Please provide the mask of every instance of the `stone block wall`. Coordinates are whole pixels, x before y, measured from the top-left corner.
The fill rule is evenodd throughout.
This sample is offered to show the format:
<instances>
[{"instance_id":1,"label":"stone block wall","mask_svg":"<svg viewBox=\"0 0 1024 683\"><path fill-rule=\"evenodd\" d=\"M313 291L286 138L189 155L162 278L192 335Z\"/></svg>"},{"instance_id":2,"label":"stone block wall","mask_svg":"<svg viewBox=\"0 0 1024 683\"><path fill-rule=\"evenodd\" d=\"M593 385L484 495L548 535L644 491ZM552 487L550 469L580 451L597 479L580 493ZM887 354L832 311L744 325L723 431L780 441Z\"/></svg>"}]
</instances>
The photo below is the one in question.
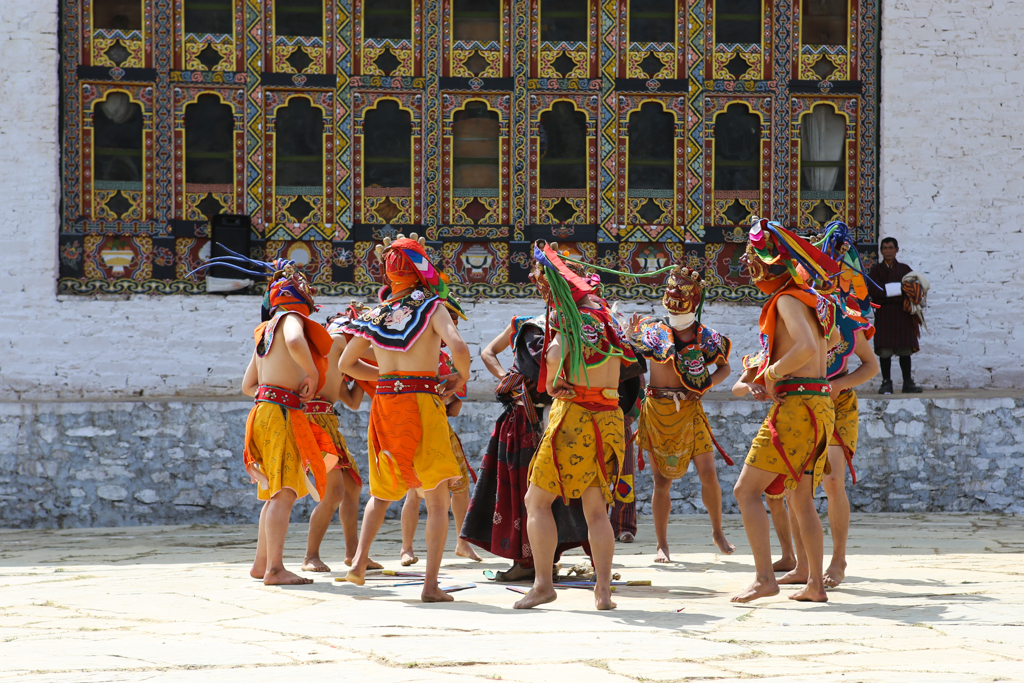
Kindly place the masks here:
<instances>
[{"instance_id":1,"label":"stone block wall","mask_svg":"<svg viewBox=\"0 0 1024 683\"><path fill-rule=\"evenodd\" d=\"M251 523L257 520L259 505L240 461L248 401L0 404L0 528L60 528L154 524ZM855 462L860 482L848 489L853 510L866 512L953 511L1024 513L1024 398L1010 398L861 400L861 438ZM750 443L767 409L751 401L709 400L704 403L716 437L738 464L732 468L718 460L725 512L739 512L731 491ZM473 466L478 467L500 408L495 402L467 402L461 415L452 420ZM342 431L367 480L366 408L342 419ZM672 490L673 513L702 513L699 480L692 469ZM651 477L649 468L635 476L639 513L650 514ZM296 504L293 521L306 520L313 505L309 497ZM821 510L827 505L819 489Z\"/></svg>"}]
</instances>

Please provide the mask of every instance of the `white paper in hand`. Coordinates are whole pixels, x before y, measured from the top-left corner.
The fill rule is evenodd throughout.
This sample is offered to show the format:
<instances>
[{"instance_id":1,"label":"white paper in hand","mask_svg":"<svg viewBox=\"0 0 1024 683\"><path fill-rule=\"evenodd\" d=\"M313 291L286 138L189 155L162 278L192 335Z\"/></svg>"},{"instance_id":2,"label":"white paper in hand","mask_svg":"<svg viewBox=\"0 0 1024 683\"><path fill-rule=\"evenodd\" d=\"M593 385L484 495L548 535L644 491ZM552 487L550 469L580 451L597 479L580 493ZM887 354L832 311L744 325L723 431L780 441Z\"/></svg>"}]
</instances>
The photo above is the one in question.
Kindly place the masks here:
<instances>
[{"instance_id":1,"label":"white paper in hand","mask_svg":"<svg viewBox=\"0 0 1024 683\"><path fill-rule=\"evenodd\" d=\"M902 284L898 282L885 283L885 293L887 297L901 296L902 292Z\"/></svg>"}]
</instances>

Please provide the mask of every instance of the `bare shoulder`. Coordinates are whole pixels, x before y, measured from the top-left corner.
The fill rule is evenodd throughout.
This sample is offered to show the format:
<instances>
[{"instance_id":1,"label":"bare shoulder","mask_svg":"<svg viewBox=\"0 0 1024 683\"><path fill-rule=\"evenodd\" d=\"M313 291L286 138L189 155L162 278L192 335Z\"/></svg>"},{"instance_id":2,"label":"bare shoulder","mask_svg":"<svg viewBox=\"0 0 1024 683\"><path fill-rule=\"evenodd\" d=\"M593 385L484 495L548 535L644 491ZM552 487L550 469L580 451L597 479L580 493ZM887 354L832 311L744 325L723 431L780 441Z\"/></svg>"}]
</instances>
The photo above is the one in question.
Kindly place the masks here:
<instances>
[{"instance_id":1,"label":"bare shoulder","mask_svg":"<svg viewBox=\"0 0 1024 683\"><path fill-rule=\"evenodd\" d=\"M810 313L811 307L796 297L788 293L782 293L779 297L777 305L779 312L785 315L790 314L802 315Z\"/></svg>"},{"instance_id":2,"label":"bare shoulder","mask_svg":"<svg viewBox=\"0 0 1024 683\"><path fill-rule=\"evenodd\" d=\"M304 324L301 317L298 313L286 312L280 315L282 315L279 325L281 325L283 329L292 331L299 330L304 333Z\"/></svg>"},{"instance_id":3,"label":"bare shoulder","mask_svg":"<svg viewBox=\"0 0 1024 683\"><path fill-rule=\"evenodd\" d=\"M431 315L431 321L436 324L437 323L443 324L448 323L454 323L453 318L451 313L443 303L439 301L439 303L435 308Z\"/></svg>"}]
</instances>

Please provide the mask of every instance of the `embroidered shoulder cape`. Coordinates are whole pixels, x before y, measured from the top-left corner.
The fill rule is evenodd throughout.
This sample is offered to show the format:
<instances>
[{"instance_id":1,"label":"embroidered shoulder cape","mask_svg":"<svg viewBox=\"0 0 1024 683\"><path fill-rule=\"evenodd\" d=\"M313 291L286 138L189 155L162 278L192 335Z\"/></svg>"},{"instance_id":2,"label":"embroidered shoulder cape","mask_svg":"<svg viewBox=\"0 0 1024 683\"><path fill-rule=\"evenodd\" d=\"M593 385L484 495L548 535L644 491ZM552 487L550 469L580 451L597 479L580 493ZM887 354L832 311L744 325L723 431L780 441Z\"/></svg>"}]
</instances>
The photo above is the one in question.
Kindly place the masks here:
<instances>
[{"instance_id":1,"label":"embroidered shoulder cape","mask_svg":"<svg viewBox=\"0 0 1024 683\"><path fill-rule=\"evenodd\" d=\"M418 290L397 301L382 303L345 324L346 331L354 335L368 340L380 348L395 351L407 351L420 337L429 325L431 316L436 308L443 303L438 296L425 294Z\"/></svg>"},{"instance_id":2,"label":"embroidered shoulder cape","mask_svg":"<svg viewBox=\"0 0 1024 683\"><path fill-rule=\"evenodd\" d=\"M855 353L857 341L857 332L863 330L865 334L865 338L869 340L874 336L875 328L869 323L859 321L845 315L839 315L837 322L837 326L840 332L841 339L838 345L829 350L827 360L827 378L832 379L843 374L846 370L849 357Z\"/></svg>"},{"instance_id":3,"label":"embroidered shoulder cape","mask_svg":"<svg viewBox=\"0 0 1024 683\"><path fill-rule=\"evenodd\" d=\"M652 316L643 318L631 339L635 348L647 359L662 363L673 361L672 366L682 385L690 390L704 394L712 385L707 366L727 362L731 351L731 342L729 338L708 327L698 324L695 329L694 340L684 343L676 338L667 318Z\"/></svg>"},{"instance_id":4,"label":"embroidered shoulder cape","mask_svg":"<svg viewBox=\"0 0 1024 683\"><path fill-rule=\"evenodd\" d=\"M578 307L583 320L582 331L584 346L584 361L587 368L598 366L613 356L618 356L623 365L631 365L637 362L635 352L617 321L613 318L607 306L603 305L599 308ZM560 332L557 311L552 311L549 321L549 329L553 332Z\"/></svg>"}]
</instances>

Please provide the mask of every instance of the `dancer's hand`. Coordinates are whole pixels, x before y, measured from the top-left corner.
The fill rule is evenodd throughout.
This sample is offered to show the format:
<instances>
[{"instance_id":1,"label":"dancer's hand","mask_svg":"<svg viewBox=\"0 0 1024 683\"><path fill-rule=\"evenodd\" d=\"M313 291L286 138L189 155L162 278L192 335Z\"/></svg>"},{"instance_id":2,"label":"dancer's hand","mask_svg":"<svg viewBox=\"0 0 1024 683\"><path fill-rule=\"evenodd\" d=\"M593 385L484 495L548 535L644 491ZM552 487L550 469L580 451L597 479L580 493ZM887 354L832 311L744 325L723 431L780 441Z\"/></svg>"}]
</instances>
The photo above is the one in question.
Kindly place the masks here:
<instances>
[{"instance_id":1,"label":"dancer's hand","mask_svg":"<svg viewBox=\"0 0 1024 683\"><path fill-rule=\"evenodd\" d=\"M765 375L765 388L768 396L774 403L781 404L785 402L785 392L778 393L775 388L778 382L787 378L781 377L776 380L771 380Z\"/></svg>"},{"instance_id":2,"label":"dancer's hand","mask_svg":"<svg viewBox=\"0 0 1024 683\"><path fill-rule=\"evenodd\" d=\"M755 400L762 402L768 398L765 387L759 384L751 382L752 383L744 383L744 385Z\"/></svg>"},{"instance_id":3,"label":"dancer's hand","mask_svg":"<svg viewBox=\"0 0 1024 683\"><path fill-rule=\"evenodd\" d=\"M549 388L547 393L554 399L561 398L574 395L575 393L573 385L567 383L559 377L554 384Z\"/></svg>"},{"instance_id":4,"label":"dancer's hand","mask_svg":"<svg viewBox=\"0 0 1024 683\"><path fill-rule=\"evenodd\" d=\"M466 383L462 378L460 374L456 372L451 374L443 375L438 378L444 382L440 394L442 398L446 399L459 392Z\"/></svg>"},{"instance_id":5,"label":"dancer's hand","mask_svg":"<svg viewBox=\"0 0 1024 683\"><path fill-rule=\"evenodd\" d=\"M686 395L685 400L690 401L697 401L701 400L703 394L699 392L695 391L689 391Z\"/></svg>"},{"instance_id":6,"label":"dancer's hand","mask_svg":"<svg viewBox=\"0 0 1024 683\"><path fill-rule=\"evenodd\" d=\"M316 383L308 374L300 383L297 394L301 403L307 402L313 398L316 391Z\"/></svg>"},{"instance_id":7,"label":"dancer's hand","mask_svg":"<svg viewBox=\"0 0 1024 683\"><path fill-rule=\"evenodd\" d=\"M635 313L631 315L628 321L628 330L629 334L633 334L638 330L639 324L643 317L639 313Z\"/></svg>"}]
</instances>

